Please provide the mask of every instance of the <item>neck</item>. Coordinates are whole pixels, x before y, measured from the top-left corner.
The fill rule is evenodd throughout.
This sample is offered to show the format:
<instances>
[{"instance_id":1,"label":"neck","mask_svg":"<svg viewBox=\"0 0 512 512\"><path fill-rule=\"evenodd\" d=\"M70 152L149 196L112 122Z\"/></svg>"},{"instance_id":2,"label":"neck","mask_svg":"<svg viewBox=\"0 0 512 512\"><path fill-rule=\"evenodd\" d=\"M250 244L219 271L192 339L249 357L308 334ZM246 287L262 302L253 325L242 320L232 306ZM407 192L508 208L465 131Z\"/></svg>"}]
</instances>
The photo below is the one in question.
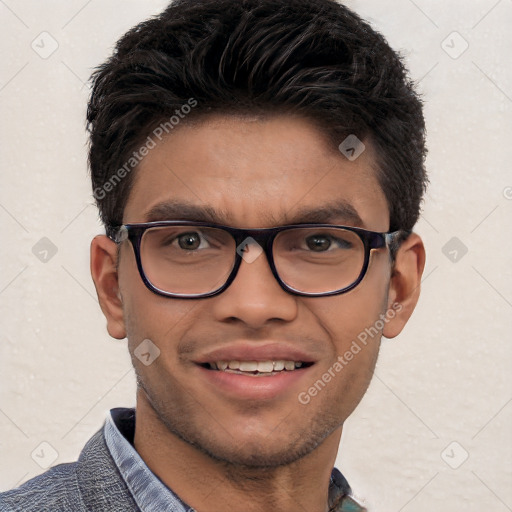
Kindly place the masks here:
<instances>
[{"instance_id":1,"label":"neck","mask_svg":"<svg viewBox=\"0 0 512 512\"><path fill-rule=\"evenodd\" d=\"M237 465L217 460L178 437L163 424L140 390L137 395L136 419L134 445L137 451L151 471L184 502L195 509L210 512L223 512L227 509L249 512L262 512L270 510L277 512L295 512L300 509L316 512L328 512L328 492L331 472L334 465L341 435L341 427L336 430L308 455L288 465L276 467L258 468Z\"/></svg>"}]
</instances>

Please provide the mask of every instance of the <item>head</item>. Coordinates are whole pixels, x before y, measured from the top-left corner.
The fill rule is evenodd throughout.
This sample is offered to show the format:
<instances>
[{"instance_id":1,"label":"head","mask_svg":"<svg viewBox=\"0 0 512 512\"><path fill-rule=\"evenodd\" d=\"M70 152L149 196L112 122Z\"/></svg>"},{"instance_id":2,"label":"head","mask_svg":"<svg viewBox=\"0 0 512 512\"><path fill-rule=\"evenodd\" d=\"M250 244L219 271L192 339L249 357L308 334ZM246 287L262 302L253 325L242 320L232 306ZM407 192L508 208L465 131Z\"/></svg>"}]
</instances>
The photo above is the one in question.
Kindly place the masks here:
<instances>
[{"instance_id":1,"label":"head","mask_svg":"<svg viewBox=\"0 0 512 512\"><path fill-rule=\"evenodd\" d=\"M221 294L199 299L168 298L147 289L139 274L131 241L117 244L103 234L94 239L91 250L91 269L109 333L117 339L127 338L138 380L138 398L150 405L155 417L172 433L217 460L257 467L284 465L305 456L341 427L366 392L376 363L381 335L391 338L400 333L416 305L425 256L420 238L413 231L426 185L424 127L421 104L399 56L388 45L383 37L347 8L331 0L203 0L176 0L161 14L133 28L117 44L114 55L93 73L93 88L88 111L90 138L90 164L94 195L108 233L112 226L156 220L202 220L237 228L267 228L298 223L317 223L351 226L382 233L401 231L394 244L371 251L369 266L361 283L346 293L320 297L297 296L280 287L265 256L242 262L234 280ZM257 351L259 346L274 350L295 348L308 358L308 368L281 392L248 398L211 385L202 364L212 352L235 346ZM144 340L151 340L152 353L159 355L147 366L136 355ZM342 150L346 140L355 141L357 158Z\"/></svg>"}]
</instances>

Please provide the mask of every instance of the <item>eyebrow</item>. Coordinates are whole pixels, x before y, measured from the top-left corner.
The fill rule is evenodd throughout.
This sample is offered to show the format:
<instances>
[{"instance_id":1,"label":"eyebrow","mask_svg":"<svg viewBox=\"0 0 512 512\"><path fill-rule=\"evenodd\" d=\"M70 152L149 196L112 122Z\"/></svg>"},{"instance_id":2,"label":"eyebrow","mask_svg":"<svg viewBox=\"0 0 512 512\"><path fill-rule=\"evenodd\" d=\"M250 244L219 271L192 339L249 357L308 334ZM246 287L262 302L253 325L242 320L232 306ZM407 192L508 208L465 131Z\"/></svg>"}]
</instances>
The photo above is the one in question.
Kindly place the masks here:
<instances>
[{"instance_id":1,"label":"eyebrow","mask_svg":"<svg viewBox=\"0 0 512 512\"><path fill-rule=\"evenodd\" d=\"M316 208L304 208L294 212L292 216L285 215L286 223L290 224L313 223L338 224L336 223L352 224L355 226L365 227L364 223L356 209L349 203L345 201L340 200L320 206Z\"/></svg>"},{"instance_id":2,"label":"eyebrow","mask_svg":"<svg viewBox=\"0 0 512 512\"><path fill-rule=\"evenodd\" d=\"M365 228L364 223L356 209L349 203L343 200L337 200L315 208L304 207L290 214L285 213L280 223L273 215L266 215L265 219L269 224L280 225L309 223L328 224L347 224ZM224 225L230 225L232 217L227 213L211 207L173 200L159 203L150 208L144 215L146 222L169 220L185 220L203 222L209 222Z\"/></svg>"},{"instance_id":3,"label":"eyebrow","mask_svg":"<svg viewBox=\"0 0 512 512\"><path fill-rule=\"evenodd\" d=\"M176 201L171 200L159 203L150 208L146 213L145 216L147 222L170 220L186 220L204 222L210 222L218 224L224 224L225 220L228 216L218 211L211 207Z\"/></svg>"}]
</instances>

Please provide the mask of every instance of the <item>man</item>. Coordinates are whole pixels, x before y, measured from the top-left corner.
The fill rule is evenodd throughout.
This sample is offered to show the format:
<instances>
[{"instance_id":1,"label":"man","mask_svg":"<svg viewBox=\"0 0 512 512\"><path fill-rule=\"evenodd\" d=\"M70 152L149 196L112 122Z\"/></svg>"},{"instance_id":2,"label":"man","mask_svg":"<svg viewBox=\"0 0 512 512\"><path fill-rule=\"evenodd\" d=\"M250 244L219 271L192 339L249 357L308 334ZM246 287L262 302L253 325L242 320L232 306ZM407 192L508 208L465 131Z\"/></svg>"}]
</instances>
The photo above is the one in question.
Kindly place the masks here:
<instances>
[{"instance_id":1,"label":"man","mask_svg":"<svg viewBox=\"0 0 512 512\"><path fill-rule=\"evenodd\" d=\"M172 3L164 13L133 28L118 42L114 55L94 73L88 116L93 190L107 234L95 237L91 245L91 272L110 336L127 340L137 378L137 409L113 408L103 427L86 444L77 462L60 465L0 496L1 511L245 511L313 512L365 510L353 498L347 481L334 466L344 422L366 392L376 363L381 335L391 339L400 333L417 303L426 254L420 237L412 232L426 185L424 127L421 104L401 62L382 37L347 8L330 0L182 0Z\"/></svg>"}]
</instances>

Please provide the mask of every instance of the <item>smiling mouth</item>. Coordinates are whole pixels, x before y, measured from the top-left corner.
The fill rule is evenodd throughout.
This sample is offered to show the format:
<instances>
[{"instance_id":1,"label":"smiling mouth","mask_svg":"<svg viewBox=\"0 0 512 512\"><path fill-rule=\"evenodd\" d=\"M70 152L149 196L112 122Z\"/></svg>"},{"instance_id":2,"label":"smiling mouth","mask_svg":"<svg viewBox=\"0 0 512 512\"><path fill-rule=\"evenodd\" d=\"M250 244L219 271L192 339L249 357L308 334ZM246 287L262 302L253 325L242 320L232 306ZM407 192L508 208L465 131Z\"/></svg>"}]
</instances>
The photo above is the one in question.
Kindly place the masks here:
<instances>
[{"instance_id":1,"label":"smiling mouth","mask_svg":"<svg viewBox=\"0 0 512 512\"><path fill-rule=\"evenodd\" d=\"M217 371L248 376L271 376L303 370L315 364L311 362L277 360L275 361L220 361L198 364L204 368L213 371Z\"/></svg>"}]
</instances>

